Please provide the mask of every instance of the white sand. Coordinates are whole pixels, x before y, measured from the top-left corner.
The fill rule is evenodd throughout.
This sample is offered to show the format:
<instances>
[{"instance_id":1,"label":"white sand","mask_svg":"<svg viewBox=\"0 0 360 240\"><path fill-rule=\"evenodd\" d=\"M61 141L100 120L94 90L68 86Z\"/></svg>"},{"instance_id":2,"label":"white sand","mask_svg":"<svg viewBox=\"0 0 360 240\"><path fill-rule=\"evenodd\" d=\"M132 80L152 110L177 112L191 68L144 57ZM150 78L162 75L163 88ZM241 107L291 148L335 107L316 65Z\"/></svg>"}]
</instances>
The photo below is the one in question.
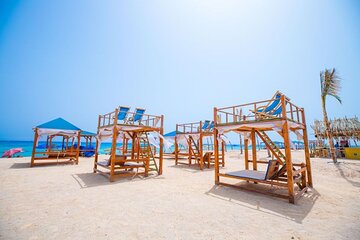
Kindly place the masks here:
<instances>
[{"instance_id":1,"label":"white sand","mask_svg":"<svg viewBox=\"0 0 360 240\"><path fill-rule=\"evenodd\" d=\"M285 200L226 187L214 185L214 170L201 171L187 166L174 166L174 160L164 160L164 174L160 176L151 176L147 178L121 179L111 184L104 176L92 174L93 158L80 160L80 165L64 165L29 168L30 158L0 159L0 239L187 239L360 239L360 161L345 161L336 167L326 159L312 159L314 185L315 189L310 191L295 205L290 204ZM226 170L241 169L244 164L238 159L239 153L232 153L227 156ZM295 158L300 157L300 153L294 152Z\"/></svg>"}]
</instances>

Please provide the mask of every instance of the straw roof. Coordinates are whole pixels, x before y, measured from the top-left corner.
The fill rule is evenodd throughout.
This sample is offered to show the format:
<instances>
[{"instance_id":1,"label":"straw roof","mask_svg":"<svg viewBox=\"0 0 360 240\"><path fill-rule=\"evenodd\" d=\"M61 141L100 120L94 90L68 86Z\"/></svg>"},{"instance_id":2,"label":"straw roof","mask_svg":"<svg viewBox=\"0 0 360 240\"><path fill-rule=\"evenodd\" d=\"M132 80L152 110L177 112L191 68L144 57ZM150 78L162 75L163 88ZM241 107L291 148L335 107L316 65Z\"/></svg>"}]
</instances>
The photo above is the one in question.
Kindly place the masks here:
<instances>
[{"instance_id":1,"label":"straw roof","mask_svg":"<svg viewBox=\"0 0 360 240\"><path fill-rule=\"evenodd\" d=\"M351 138L355 140L360 140L360 123L357 117L352 118L336 118L332 120L330 120L330 128L332 132L334 138L345 138L349 139ZM324 122L319 120L315 120L313 125L311 125L311 127L314 131L315 135L316 138L321 139L326 139L327 137L325 131L325 129Z\"/></svg>"}]
</instances>

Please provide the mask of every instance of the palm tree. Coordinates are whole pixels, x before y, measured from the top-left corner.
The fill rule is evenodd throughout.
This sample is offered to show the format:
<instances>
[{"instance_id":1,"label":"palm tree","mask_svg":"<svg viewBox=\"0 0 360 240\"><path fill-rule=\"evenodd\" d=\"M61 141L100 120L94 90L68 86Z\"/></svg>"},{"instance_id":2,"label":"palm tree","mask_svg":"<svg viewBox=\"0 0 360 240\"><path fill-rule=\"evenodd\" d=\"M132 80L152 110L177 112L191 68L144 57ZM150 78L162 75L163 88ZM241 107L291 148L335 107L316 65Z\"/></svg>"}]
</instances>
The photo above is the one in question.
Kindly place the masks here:
<instances>
[{"instance_id":1,"label":"palm tree","mask_svg":"<svg viewBox=\"0 0 360 240\"><path fill-rule=\"evenodd\" d=\"M326 70L320 72L321 95L322 104L323 118L326 134L329 141L330 150L332 157L334 163L337 163L337 159L335 150L334 145L332 132L330 126L330 122L329 124L326 108L326 98L327 96L331 96L338 100L341 104L342 103L341 98L340 100L339 93L341 88L340 83L340 79L336 72L335 68L331 69L333 70L325 69Z\"/></svg>"}]
</instances>

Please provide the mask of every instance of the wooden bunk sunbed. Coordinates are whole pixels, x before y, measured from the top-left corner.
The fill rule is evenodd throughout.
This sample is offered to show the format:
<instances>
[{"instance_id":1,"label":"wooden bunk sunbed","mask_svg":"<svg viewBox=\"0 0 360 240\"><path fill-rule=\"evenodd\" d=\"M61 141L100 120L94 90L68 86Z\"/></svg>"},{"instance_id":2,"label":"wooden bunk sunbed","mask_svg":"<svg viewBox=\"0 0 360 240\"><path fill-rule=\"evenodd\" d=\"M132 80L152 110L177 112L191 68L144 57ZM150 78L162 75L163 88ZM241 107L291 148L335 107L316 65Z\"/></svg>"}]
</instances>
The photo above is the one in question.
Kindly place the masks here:
<instances>
[{"instance_id":1,"label":"wooden bunk sunbed","mask_svg":"<svg viewBox=\"0 0 360 240\"><path fill-rule=\"evenodd\" d=\"M179 124L176 125L175 149L175 165L181 164L192 165L194 160L201 170L203 170L204 166L209 167L215 163L214 151L214 147L212 138L214 134L214 122L209 120L208 120L193 123ZM225 143L221 140L221 148L218 147L218 154L219 160L224 167L225 165ZM204 142L205 137L206 139L210 138L212 144L207 143L206 145ZM180 147L185 145L187 147L187 151L181 151ZM209 147L207 150L205 146Z\"/></svg>"},{"instance_id":2,"label":"wooden bunk sunbed","mask_svg":"<svg viewBox=\"0 0 360 240\"><path fill-rule=\"evenodd\" d=\"M94 165L94 173L99 173L108 177L110 181L114 181L116 178L129 176L140 175L148 176L149 173L154 172L161 176L162 172L163 150L163 141L162 137L163 131L163 115L159 116L145 114L145 109L136 109L135 112L129 112L130 108L126 109L125 108L120 106L112 112L103 115L99 115L98 124L98 137L101 141L110 138L112 144L109 158L105 159L105 161L101 161L99 155L100 141L97 142ZM149 139L153 134L159 136L159 153L157 154ZM116 145L119 139L123 142L120 148ZM131 149L128 149L128 142L131 142ZM124 112L126 110L126 115Z\"/></svg>"},{"instance_id":3,"label":"wooden bunk sunbed","mask_svg":"<svg viewBox=\"0 0 360 240\"><path fill-rule=\"evenodd\" d=\"M230 184L224 180L228 179L234 179L245 180L250 182L274 185L286 189L287 194L278 194L261 191L262 193L288 199L290 203L294 203L308 188L313 186L307 132L304 109L297 106L291 102L285 95L278 91L273 98L268 100L221 108L214 108L214 119L215 123L214 138L216 143L220 136L229 132L233 131L244 135L245 139L245 170L228 172L220 172L218 156L215 151L215 184L245 188L241 186ZM305 161L293 162L291 153L290 136L291 131L303 137L304 144ZM273 156L275 160L263 161L257 159L256 142L256 136L259 136ZM284 141L284 150L279 149L269 136L267 132L276 132ZM275 174L270 176L268 172L262 172L258 171L258 164L267 164L268 168L276 170ZM252 149L252 159L249 159L249 141L251 141ZM272 111L264 112L270 105ZM241 115L236 113L249 113L246 115ZM261 192L254 187L253 191ZM260 108L263 114L258 114ZM276 109L281 109L280 115ZM250 163L253 167L250 171ZM276 104L277 99L281 100ZM219 144L215 144L216 149ZM275 167L274 161L277 163Z\"/></svg>"},{"instance_id":4,"label":"wooden bunk sunbed","mask_svg":"<svg viewBox=\"0 0 360 240\"><path fill-rule=\"evenodd\" d=\"M34 141L31 160L30 166L57 164L73 163L78 164L79 154L79 150L81 133L81 129L61 118L58 118L40 125L34 128ZM40 144L39 139L44 136L46 136L46 143ZM55 145L55 140L62 140L61 146Z\"/></svg>"}]
</instances>

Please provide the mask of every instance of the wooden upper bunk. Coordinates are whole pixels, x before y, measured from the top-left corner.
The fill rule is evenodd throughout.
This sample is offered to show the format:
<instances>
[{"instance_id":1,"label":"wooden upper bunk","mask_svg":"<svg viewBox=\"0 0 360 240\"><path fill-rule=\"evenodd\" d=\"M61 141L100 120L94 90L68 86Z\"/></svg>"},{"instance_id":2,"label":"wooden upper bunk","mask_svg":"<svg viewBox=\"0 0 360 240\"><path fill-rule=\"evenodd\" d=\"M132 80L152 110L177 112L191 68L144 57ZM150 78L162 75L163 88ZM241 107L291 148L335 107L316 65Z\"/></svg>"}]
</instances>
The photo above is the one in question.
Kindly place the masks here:
<instances>
[{"instance_id":1,"label":"wooden upper bunk","mask_svg":"<svg viewBox=\"0 0 360 240\"><path fill-rule=\"evenodd\" d=\"M214 108L214 117L216 120L215 124L217 129L240 131L249 131L254 128L260 130L266 131L281 128L284 120L288 121L289 128L293 131L306 128L304 113L304 109L292 103L288 97L278 91L271 99L233 106L218 108Z\"/></svg>"},{"instance_id":2,"label":"wooden upper bunk","mask_svg":"<svg viewBox=\"0 0 360 240\"><path fill-rule=\"evenodd\" d=\"M162 131L164 118L163 115L158 116L156 115L145 114L145 109L136 108L135 111L130 111L130 108L126 107L122 107L120 106L113 111L99 116L98 127L99 130L106 129L116 126L119 130L131 132L154 132L154 131L158 132Z\"/></svg>"},{"instance_id":3,"label":"wooden upper bunk","mask_svg":"<svg viewBox=\"0 0 360 240\"><path fill-rule=\"evenodd\" d=\"M191 135L200 134L204 136L212 136L213 134L214 121L206 120L205 121L201 121L197 122L180 124L176 124L176 134L179 135L183 134L187 135Z\"/></svg>"}]
</instances>

